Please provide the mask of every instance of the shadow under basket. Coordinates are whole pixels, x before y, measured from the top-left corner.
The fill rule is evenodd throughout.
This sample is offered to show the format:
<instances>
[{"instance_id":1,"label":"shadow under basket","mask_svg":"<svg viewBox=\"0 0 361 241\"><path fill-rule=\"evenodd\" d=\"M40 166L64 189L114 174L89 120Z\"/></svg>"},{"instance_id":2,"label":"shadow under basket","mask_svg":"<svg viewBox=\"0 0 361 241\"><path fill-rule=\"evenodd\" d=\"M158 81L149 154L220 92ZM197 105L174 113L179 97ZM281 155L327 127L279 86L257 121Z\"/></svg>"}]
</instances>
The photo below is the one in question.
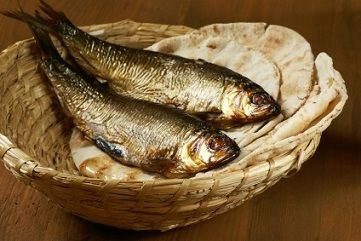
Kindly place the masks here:
<instances>
[{"instance_id":1,"label":"shadow under basket","mask_svg":"<svg viewBox=\"0 0 361 241\"><path fill-rule=\"evenodd\" d=\"M245 168L233 168L222 174L189 179L170 179L139 182L125 182L113 180L108 181L80 176L70 156L69 141L73 125L60 108L56 97L50 89L45 78L41 77L37 61L37 49L33 40L29 39L15 44L2 52L0 56L0 158L15 177L37 189L65 210L90 221L125 229L146 230L166 230L199 222L225 212L239 205L273 185L282 178L299 170L303 162L312 156L318 145L322 131L330 124L331 120L302 135L291 138L289 142L284 142L265 150L253 164ZM126 20L118 23L91 26L82 28L87 31L100 33L101 38L111 42L133 47L143 48L165 38L185 34L193 30L189 27L141 23Z\"/></svg>"}]
</instances>

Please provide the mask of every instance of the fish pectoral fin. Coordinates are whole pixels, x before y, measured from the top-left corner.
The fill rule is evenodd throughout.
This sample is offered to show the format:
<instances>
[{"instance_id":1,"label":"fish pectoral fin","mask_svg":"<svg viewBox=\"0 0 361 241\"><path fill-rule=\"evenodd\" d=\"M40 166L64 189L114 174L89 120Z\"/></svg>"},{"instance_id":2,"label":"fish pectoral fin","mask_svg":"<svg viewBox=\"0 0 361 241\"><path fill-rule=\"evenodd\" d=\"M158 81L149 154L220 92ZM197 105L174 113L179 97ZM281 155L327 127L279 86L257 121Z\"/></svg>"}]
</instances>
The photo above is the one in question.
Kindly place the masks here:
<instances>
[{"instance_id":1,"label":"fish pectoral fin","mask_svg":"<svg viewBox=\"0 0 361 241\"><path fill-rule=\"evenodd\" d=\"M92 139L93 141L96 145L99 148L103 151L117 159L124 159L126 156L126 151L124 147L120 144L109 141L102 137L97 137Z\"/></svg>"},{"instance_id":2,"label":"fish pectoral fin","mask_svg":"<svg viewBox=\"0 0 361 241\"><path fill-rule=\"evenodd\" d=\"M96 76L96 79L102 84L107 85L108 84L108 80L102 78L98 76Z\"/></svg>"},{"instance_id":3,"label":"fish pectoral fin","mask_svg":"<svg viewBox=\"0 0 361 241\"><path fill-rule=\"evenodd\" d=\"M227 129L231 128L230 124L233 123L233 120L229 118L231 117L225 115L223 112L217 112L201 112L195 113L193 114L211 124L214 127L222 129Z\"/></svg>"},{"instance_id":4,"label":"fish pectoral fin","mask_svg":"<svg viewBox=\"0 0 361 241\"><path fill-rule=\"evenodd\" d=\"M214 127L225 130L236 127L240 127L248 123L246 119L241 120L233 117L225 115L222 113L223 114L213 115L208 115L202 118L203 119L205 120Z\"/></svg>"},{"instance_id":5,"label":"fish pectoral fin","mask_svg":"<svg viewBox=\"0 0 361 241\"><path fill-rule=\"evenodd\" d=\"M224 119L224 114L220 111L214 111L212 112L199 112L191 113L191 114L196 116L200 118L205 120L209 120Z\"/></svg>"}]
</instances>

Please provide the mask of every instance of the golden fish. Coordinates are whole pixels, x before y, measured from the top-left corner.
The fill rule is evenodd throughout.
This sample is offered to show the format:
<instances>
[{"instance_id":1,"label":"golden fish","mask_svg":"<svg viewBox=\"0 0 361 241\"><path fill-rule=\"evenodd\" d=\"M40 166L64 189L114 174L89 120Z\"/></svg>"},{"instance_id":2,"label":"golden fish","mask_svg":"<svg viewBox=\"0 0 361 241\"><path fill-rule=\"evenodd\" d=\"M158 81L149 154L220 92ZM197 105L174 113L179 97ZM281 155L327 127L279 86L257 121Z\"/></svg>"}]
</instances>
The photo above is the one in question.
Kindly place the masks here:
<instances>
[{"instance_id":1,"label":"golden fish","mask_svg":"<svg viewBox=\"0 0 361 241\"><path fill-rule=\"evenodd\" d=\"M38 27L50 32L59 38L80 65L92 74L108 81L109 86L118 93L136 98L169 105L182 109L191 114L197 115L218 127L227 128L239 126L245 123L262 120L279 115L280 107L276 101L258 85L247 78L229 69L201 60L192 60L177 56L145 50L130 48L112 44L101 40L84 32L71 23L63 13L54 11L46 2L42 1L41 9L49 18L42 17L38 12L32 20Z\"/></svg>"},{"instance_id":2,"label":"golden fish","mask_svg":"<svg viewBox=\"0 0 361 241\"><path fill-rule=\"evenodd\" d=\"M148 171L159 173L168 177L186 177L201 171L216 167L234 159L239 155L240 150L236 143L226 135L211 127L205 122L178 109L113 93L105 86L92 77L65 62L57 52L48 34L29 23L31 29L41 52L40 66L50 81L56 94L67 114L72 117L76 126L100 148L124 164L136 166ZM27 21L27 15L22 13L16 17Z\"/></svg>"}]
</instances>

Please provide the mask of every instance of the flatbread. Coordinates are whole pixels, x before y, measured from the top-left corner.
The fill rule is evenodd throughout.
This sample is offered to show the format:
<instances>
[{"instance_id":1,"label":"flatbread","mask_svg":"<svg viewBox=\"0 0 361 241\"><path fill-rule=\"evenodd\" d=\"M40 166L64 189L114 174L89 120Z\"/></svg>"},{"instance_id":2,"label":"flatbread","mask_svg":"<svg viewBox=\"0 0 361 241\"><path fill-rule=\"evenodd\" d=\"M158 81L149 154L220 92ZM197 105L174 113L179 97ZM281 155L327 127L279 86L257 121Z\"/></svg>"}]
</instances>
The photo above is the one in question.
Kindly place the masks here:
<instances>
[{"instance_id":1,"label":"flatbread","mask_svg":"<svg viewBox=\"0 0 361 241\"><path fill-rule=\"evenodd\" d=\"M315 63L316 69L316 75L318 82L313 88L310 96L305 103L293 116L279 124L271 131L264 136L258 139L243 149L243 156L255 150L260 146L278 142L301 133L310 127L311 123L315 124L313 122L326 113L330 104L340 95L340 88L344 86L342 78L337 71L334 70L332 60L326 53L322 53L317 56Z\"/></svg>"}]
</instances>

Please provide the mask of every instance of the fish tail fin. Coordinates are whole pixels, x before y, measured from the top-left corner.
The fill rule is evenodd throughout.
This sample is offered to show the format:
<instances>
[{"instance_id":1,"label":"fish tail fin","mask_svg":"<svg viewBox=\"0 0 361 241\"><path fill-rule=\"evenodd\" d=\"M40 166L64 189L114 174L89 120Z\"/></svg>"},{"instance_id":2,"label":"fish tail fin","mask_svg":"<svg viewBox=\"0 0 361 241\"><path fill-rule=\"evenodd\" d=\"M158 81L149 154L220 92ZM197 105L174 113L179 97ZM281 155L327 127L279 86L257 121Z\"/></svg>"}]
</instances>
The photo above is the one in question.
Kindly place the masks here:
<instances>
[{"instance_id":1,"label":"fish tail fin","mask_svg":"<svg viewBox=\"0 0 361 241\"><path fill-rule=\"evenodd\" d=\"M43 21L43 19L38 18L31 15L25 12L21 9L21 11L4 11L0 12L3 15L26 23L49 32L53 32L53 29L49 27L47 23Z\"/></svg>"},{"instance_id":2,"label":"fish tail fin","mask_svg":"<svg viewBox=\"0 0 361 241\"><path fill-rule=\"evenodd\" d=\"M51 6L44 1L40 0L40 5L39 7L41 11L45 16L42 16L39 11L35 11L35 15L34 16L28 13L24 12L18 0L18 4L21 11L4 11L0 13L8 17L24 22L30 22L37 27L57 36L68 33L69 29L77 28L71 22L65 15L64 13L55 11ZM64 28L65 25L68 28Z\"/></svg>"},{"instance_id":3,"label":"fish tail fin","mask_svg":"<svg viewBox=\"0 0 361 241\"><path fill-rule=\"evenodd\" d=\"M62 59L59 53L53 43L49 35L49 33L32 25L28 24L29 27L35 39L40 50L41 54L43 58L50 58L60 60Z\"/></svg>"},{"instance_id":4,"label":"fish tail fin","mask_svg":"<svg viewBox=\"0 0 361 241\"><path fill-rule=\"evenodd\" d=\"M17 0L17 1L20 11L4 11L0 12L2 15L18 20L27 24L33 28L35 27L46 31L52 33L56 33L56 32L52 26L43 18L38 14L37 13L35 17L30 14L25 12L23 9L19 0Z\"/></svg>"},{"instance_id":5,"label":"fish tail fin","mask_svg":"<svg viewBox=\"0 0 361 241\"><path fill-rule=\"evenodd\" d=\"M60 30L58 26L62 23L74 28L77 28L72 23L66 16L63 12L54 10L50 5L43 0L40 0L40 7L39 7L42 12L43 13L48 17L46 18L41 16L37 10L36 13L36 17L45 21L55 30L59 31Z\"/></svg>"},{"instance_id":6,"label":"fish tail fin","mask_svg":"<svg viewBox=\"0 0 361 241\"><path fill-rule=\"evenodd\" d=\"M0 13L6 16L20 21L26 23L31 31L33 36L36 41L41 53L42 57L61 58L50 37L48 32L53 32L45 20L37 16L35 17L25 12L20 4L19 0L17 0L20 11L5 11Z\"/></svg>"}]
</instances>

